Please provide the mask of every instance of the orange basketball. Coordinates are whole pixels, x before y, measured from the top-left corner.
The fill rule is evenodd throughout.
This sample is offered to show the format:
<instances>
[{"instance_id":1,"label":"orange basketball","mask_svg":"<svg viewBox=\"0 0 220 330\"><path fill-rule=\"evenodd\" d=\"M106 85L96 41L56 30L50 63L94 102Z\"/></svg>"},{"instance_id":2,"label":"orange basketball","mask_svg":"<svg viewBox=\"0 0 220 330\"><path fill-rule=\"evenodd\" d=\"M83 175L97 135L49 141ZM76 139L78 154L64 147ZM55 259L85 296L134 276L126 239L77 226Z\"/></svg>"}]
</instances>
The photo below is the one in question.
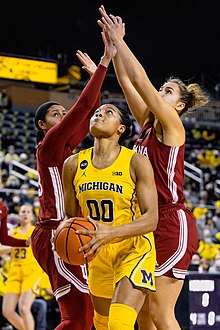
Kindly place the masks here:
<instances>
[{"instance_id":1,"label":"orange basketball","mask_svg":"<svg viewBox=\"0 0 220 330\"><path fill-rule=\"evenodd\" d=\"M54 248L60 258L66 262L73 265L81 265L87 263L93 259L93 255L86 258L83 255L89 251L87 250L79 252L79 248L84 245L92 239L90 236L76 234L76 230L85 230L83 229L95 230L96 229L94 225L86 219L81 217L75 217L62 221L55 231L54 240Z\"/></svg>"}]
</instances>

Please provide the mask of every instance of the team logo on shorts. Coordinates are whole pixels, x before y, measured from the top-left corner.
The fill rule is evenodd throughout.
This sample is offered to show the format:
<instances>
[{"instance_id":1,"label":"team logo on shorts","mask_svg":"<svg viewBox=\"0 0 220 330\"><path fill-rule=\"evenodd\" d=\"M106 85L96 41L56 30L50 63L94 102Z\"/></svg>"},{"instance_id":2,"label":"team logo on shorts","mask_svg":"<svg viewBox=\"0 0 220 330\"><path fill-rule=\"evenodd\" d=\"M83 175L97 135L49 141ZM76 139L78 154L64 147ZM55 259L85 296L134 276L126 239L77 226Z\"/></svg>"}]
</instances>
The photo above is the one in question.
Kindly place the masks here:
<instances>
[{"instance_id":1,"label":"team logo on shorts","mask_svg":"<svg viewBox=\"0 0 220 330\"><path fill-rule=\"evenodd\" d=\"M80 164L80 168L83 170L84 169L88 166L88 161L87 160L83 160Z\"/></svg>"},{"instance_id":2,"label":"team logo on shorts","mask_svg":"<svg viewBox=\"0 0 220 330\"><path fill-rule=\"evenodd\" d=\"M142 283L146 283L149 282L152 287L153 284L153 277L151 272L148 272L144 269L141 270L142 276Z\"/></svg>"}]
</instances>

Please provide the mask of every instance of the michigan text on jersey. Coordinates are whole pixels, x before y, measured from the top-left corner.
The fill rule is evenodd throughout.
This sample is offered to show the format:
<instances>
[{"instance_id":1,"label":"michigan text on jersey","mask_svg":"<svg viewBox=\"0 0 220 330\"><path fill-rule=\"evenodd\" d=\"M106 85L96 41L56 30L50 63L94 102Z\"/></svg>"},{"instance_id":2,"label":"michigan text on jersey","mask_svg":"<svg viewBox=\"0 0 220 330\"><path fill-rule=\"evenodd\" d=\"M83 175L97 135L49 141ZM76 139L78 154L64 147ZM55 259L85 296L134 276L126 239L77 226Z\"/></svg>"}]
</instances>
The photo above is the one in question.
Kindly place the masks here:
<instances>
[{"instance_id":1,"label":"michigan text on jersey","mask_svg":"<svg viewBox=\"0 0 220 330\"><path fill-rule=\"evenodd\" d=\"M79 185L79 193L81 193L90 190L104 190L113 191L117 193L123 194L123 186L116 183L110 182L94 181L96 182L88 182L84 183L81 185Z\"/></svg>"}]
</instances>

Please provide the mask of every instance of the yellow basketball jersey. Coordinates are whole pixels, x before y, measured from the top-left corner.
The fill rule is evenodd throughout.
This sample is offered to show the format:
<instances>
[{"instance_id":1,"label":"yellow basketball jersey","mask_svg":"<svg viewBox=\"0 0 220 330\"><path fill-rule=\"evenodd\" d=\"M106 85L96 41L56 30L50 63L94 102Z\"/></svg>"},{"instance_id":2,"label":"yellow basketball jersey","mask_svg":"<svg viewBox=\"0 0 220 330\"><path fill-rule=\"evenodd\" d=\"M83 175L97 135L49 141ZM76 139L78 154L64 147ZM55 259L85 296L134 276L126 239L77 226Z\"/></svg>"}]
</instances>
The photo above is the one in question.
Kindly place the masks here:
<instances>
[{"instance_id":1,"label":"yellow basketball jersey","mask_svg":"<svg viewBox=\"0 0 220 330\"><path fill-rule=\"evenodd\" d=\"M12 249L11 256L11 264L14 265L24 265L33 263L37 263L35 258L32 252L32 248L30 246L28 247L17 247ZM29 230L25 233L20 233L20 227L15 228L10 235L16 238L22 239L26 239L31 236L32 233L35 227L36 226L32 225Z\"/></svg>"},{"instance_id":2,"label":"yellow basketball jersey","mask_svg":"<svg viewBox=\"0 0 220 330\"><path fill-rule=\"evenodd\" d=\"M98 169L93 166L91 161L92 157L93 147L79 152L78 159L78 166L74 182L76 192L76 196L79 201L82 213L84 217L90 216L91 219L99 221L112 226L128 223L136 219L136 197L135 184L130 175L130 161L135 152L132 150L122 146L119 155L113 164L106 168Z\"/></svg>"}]
</instances>

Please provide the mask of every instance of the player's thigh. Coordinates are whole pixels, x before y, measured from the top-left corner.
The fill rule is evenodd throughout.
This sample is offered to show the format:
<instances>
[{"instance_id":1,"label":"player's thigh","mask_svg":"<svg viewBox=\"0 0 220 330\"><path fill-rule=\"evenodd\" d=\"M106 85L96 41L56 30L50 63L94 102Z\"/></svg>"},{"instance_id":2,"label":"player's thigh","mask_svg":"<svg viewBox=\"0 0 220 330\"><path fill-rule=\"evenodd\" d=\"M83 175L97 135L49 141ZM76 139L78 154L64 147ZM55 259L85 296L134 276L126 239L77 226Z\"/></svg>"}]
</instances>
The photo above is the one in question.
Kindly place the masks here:
<instances>
[{"instance_id":1,"label":"player's thigh","mask_svg":"<svg viewBox=\"0 0 220 330\"><path fill-rule=\"evenodd\" d=\"M21 293L27 292L28 291L33 288L37 280L38 280L42 273L42 271L38 264L34 264L30 265L26 265L22 267L22 276L21 289Z\"/></svg>"},{"instance_id":2,"label":"player's thigh","mask_svg":"<svg viewBox=\"0 0 220 330\"><path fill-rule=\"evenodd\" d=\"M91 297L94 308L97 313L103 315L103 316L107 316L109 315L109 311L111 302L111 299L108 298L98 297L91 294Z\"/></svg>"},{"instance_id":3,"label":"player's thigh","mask_svg":"<svg viewBox=\"0 0 220 330\"><path fill-rule=\"evenodd\" d=\"M90 294L93 296L107 299L111 299L114 291L114 272L111 265L111 259L107 249L102 249L96 257L90 262L89 267L89 281L88 279Z\"/></svg>"},{"instance_id":4,"label":"player's thigh","mask_svg":"<svg viewBox=\"0 0 220 330\"><path fill-rule=\"evenodd\" d=\"M19 297L19 294L13 293L7 293L3 295L2 310L3 314L10 313L14 312L16 308Z\"/></svg>"},{"instance_id":5,"label":"player's thigh","mask_svg":"<svg viewBox=\"0 0 220 330\"><path fill-rule=\"evenodd\" d=\"M7 279L5 283L5 293L7 293L20 294L21 290L22 276L21 271L19 266L11 266L9 269L8 275Z\"/></svg>"},{"instance_id":6,"label":"player's thigh","mask_svg":"<svg viewBox=\"0 0 220 330\"><path fill-rule=\"evenodd\" d=\"M135 288L127 277L123 277L117 284L114 293L112 300L112 303L116 303L128 305L129 306L136 310L138 314L140 310L141 309L146 297L148 290L144 289Z\"/></svg>"},{"instance_id":7,"label":"player's thigh","mask_svg":"<svg viewBox=\"0 0 220 330\"><path fill-rule=\"evenodd\" d=\"M179 279L169 277L165 276L159 276L161 277L156 277L156 285L157 291L150 294L150 298L149 296L150 302L150 309L151 313L156 314L160 314L170 315L166 313L173 312L177 300L181 291L183 284L184 281Z\"/></svg>"}]
</instances>

